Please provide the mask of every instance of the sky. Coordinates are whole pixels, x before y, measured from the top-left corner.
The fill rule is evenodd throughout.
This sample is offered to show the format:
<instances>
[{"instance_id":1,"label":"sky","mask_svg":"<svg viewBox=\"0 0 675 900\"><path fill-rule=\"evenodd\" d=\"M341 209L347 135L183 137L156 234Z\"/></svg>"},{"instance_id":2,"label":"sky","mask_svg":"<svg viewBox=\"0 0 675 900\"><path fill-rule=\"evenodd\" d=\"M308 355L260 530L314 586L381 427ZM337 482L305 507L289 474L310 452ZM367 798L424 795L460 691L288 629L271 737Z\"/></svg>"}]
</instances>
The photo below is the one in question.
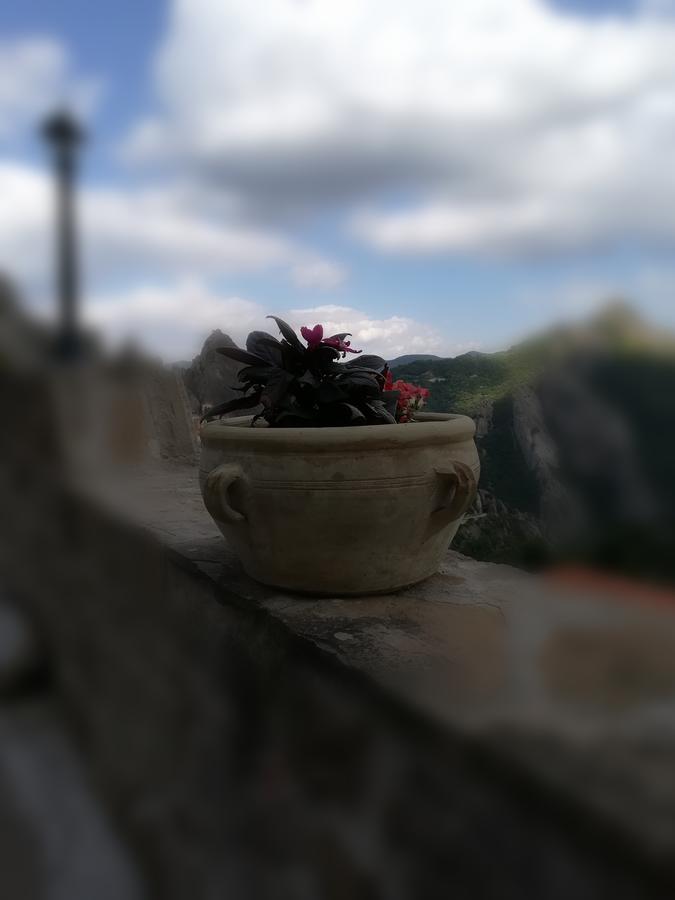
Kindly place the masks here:
<instances>
[{"instance_id":1,"label":"sky","mask_svg":"<svg viewBox=\"0 0 675 900\"><path fill-rule=\"evenodd\" d=\"M52 187L47 151L39 139L38 124L48 110L65 105L78 111L89 133L81 161L79 213L83 237L84 317L115 343L131 338L168 360L191 358L214 327L242 342L249 329L265 327L265 314L354 334L354 345L388 357L419 351L452 356L470 349L497 350L557 320L585 315L614 296L628 297L651 321L675 328L675 2L668 0L344 0L164 0L58 0L3 0L0 17L0 268L16 281L27 306L42 316L53 314Z\"/></svg>"}]
</instances>

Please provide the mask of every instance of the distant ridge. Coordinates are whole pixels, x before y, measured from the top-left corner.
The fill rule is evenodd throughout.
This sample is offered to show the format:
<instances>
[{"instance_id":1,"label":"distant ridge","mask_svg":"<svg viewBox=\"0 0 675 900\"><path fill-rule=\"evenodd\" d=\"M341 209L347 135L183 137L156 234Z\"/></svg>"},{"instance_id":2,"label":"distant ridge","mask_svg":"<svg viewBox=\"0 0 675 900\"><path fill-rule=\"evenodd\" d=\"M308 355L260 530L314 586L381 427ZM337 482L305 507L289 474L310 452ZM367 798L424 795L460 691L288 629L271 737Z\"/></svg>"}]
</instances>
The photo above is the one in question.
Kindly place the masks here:
<instances>
[{"instance_id":1,"label":"distant ridge","mask_svg":"<svg viewBox=\"0 0 675 900\"><path fill-rule=\"evenodd\" d=\"M393 369L399 366L407 365L415 362L437 360L442 358L437 355L431 354L405 354L388 361L388 365Z\"/></svg>"}]
</instances>

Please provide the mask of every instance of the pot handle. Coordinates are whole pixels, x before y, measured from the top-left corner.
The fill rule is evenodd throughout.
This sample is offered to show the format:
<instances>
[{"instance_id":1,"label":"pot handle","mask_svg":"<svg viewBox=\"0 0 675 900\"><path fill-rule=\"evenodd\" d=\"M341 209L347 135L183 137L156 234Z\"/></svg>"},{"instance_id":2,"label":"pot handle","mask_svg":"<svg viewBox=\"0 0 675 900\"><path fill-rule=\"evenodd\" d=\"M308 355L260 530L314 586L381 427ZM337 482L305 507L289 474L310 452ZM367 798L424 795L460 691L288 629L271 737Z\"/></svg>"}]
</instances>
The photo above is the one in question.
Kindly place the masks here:
<instances>
[{"instance_id":1,"label":"pot handle","mask_svg":"<svg viewBox=\"0 0 675 900\"><path fill-rule=\"evenodd\" d=\"M448 466L435 469L437 478L445 488L446 492L442 501L442 505L432 512L428 528L427 537L431 536L462 517L467 511L474 499L477 488L476 478L471 468L463 462L453 461Z\"/></svg>"},{"instance_id":2,"label":"pot handle","mask_svg":"<svg viewBox=\"0 0 675 900\"><path fill-rule=\"evenodd\" d=\"M224 463L212 470L207 477L204 488L204 501L207 509L211 516L218 521L234 524L245 521L246 517L243 513L233 507L229 498L230 492L237 482L244 482L244 476L240 466Z\"/></svg>"}]
</instances>

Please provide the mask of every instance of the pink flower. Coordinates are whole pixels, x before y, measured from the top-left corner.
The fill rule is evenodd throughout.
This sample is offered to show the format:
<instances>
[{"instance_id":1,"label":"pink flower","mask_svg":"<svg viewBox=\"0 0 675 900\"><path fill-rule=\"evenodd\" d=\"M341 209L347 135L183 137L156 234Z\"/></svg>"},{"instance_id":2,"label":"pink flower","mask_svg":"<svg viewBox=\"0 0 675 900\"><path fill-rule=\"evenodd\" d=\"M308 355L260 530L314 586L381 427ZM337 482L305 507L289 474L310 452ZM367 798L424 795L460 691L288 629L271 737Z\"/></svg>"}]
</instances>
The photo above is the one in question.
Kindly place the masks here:
<instances>
[{"instance_id":1,"label":"pink flower","mask_svg":"<svg viewBox=\"0 0 675 900\"><path fill-rule=\"evenodd\" d=\"M343 333L324 338L323 333L324 330L322 325L318 324L311 328L304 326L301 327L301 335L306 341L309 350L313 350L322 345L327 346L339 351L345 356L347 352L352 353L359 353L363 351L351 349L351 343L345 339L350 333Z\"/></svg>"},{"instance_id":2,"label":"pink flower","mask_svg":"<svg viewBox=\"0 0 675 900\"><path fill-rule=\"evenodd\" d=\"M327 338L323 339L322 343L339 351L344 355L348 352L357 354L363 352L360 350L355 350L351 348L351 342L344 339L350 334L348 332L331 336Z\"/></svg>"},{"instance_id":3,"label":"pink flower","mask_svg":"<svg viewBox=\"0 0 675 900\"><path fill-rule=\"evenodd\" d=\"M323 335L323 325L317 324L311 329L306 326L301 326L301 335L306 341L309 349L314 349L322 343Z\"/></svg>"}]
</instances>

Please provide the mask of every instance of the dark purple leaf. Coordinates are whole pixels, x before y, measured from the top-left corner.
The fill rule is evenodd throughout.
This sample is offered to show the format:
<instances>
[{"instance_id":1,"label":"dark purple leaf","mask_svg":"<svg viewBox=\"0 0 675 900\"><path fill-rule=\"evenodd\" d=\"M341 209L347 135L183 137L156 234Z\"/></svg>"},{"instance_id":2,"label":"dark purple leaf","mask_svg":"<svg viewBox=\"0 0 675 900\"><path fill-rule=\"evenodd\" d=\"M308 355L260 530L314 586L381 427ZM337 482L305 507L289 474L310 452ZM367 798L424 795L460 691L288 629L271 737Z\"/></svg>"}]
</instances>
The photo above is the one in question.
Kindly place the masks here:
<instances>
[{"instance_id":1,"label":"dark purple leaf","mask_svg":"<svg viewBox=\"0 0 675 900\"><path fill-rule=\"evenodd\" d=\"M247 366L241 369L238 374L239 380L251 383L265 383L270 377L273 372L278 370L276 368L263 362L262 364L253 366Z\"/></svg>"},{"instance_id":2,"label":"dark purple leaf","mask_svg":"<svg viewBox=\"0 0 675 900\"><path fill-rule=\"evenodd\" d=\"M347 400L347 393L337 382L330 380L325 380L319 384L317 395L320 403L330 403Z\"/></svg>"},{"instance_id":3,"label":"dark purple leaf","mask_svg":"<svg viewBox=\"0 0 675 900\"><path fill-rule=\"evenodd\" d=\"M261 396L261 402L267 407L276 407L287 392L294 379L294 375L282 369L273 369Z\"/></svg>"},{"instance_id":4,"label":"dark purple leaf","mask_svg":"<svg viewBox=\"0 0 675 900\"><path fill-rule=\"evenodd\" d=\"M275 321L281 333L285 339L295 350L304 352L305 348L295 332L285 321L275 316L267 316Z\"/></svg>"},{"instance_id":5,"label":"dark purple leaf","mask_svg":"<svg viewBox=\"0 0 675 900\"><path fill-rule=\"evenodd\" d=\"M258 406L260 402L260 393L257 392L248 396L236 398L216 406L207 411L202 417L202 421L208 421L234 411L252 408Z\"/></svg>"},{"instance_id":6,"label":"dark purple leaf","mask_svg":"<svg viewBox=\"0 0 675 900\"><path fill-rule=\"evenodd\" d=\"M385 391L381 393L380 402L382 403L389 414L395 421L396 410L398 401L400 396L400 391Z\"/></svg>"},{"instance_id":7,"label":"dark purple leaf","mask_svg":"<svg viewBox=\"0 0 675 900\"><path fill-rule=\"evenodd\" d=\"M343 364L348 368L362 368L377 371L375 372L381 373L386 366L385 360L378 356L372 355L362 355Z\"/></svg>"},{"instance_id":8,"label":"dark purple leaf","mask_svg":"<svg viewBox=\"0 0 675 900\"><path fill-rule=\"evenodd\" d=\"M340 351L326 345L322 345L307 353L308 360L314 371L330 371L336 360L340 358Z\"/></svg>"},{"instance_id":9,"label":"dark purple leaf","mask_svg":"<svg viewBox=\"0 0 675 900\"><path fill-rule=\"evenodd\" d=\"M251 353L261 358L272 365L280 366L282 362L282 345L277 339L265 332L259 331L249 333L246 343L247 350Z\"/></svg>"},{"instance_id":10,"label":"dark purple leaf","mask_svg":"<svg viewBox=\"0 0 675 900\"><path fill-rule=\"evenodd\" d=\"M362 423L366 424L366 418L363 412L355 406L349 403L340 403L336 405L339 407L340 411L346 413L348 417L348 421L352 424Z\"/></svg>"},{"instance_id":11,"label":"dark purple leaf","mask_svg":"<svg viewBox=\"0 0 675 900\"><path fill-rule=\"evenodd\" d=\"M365 372L350 370L340 376L339 383L349 391L355 390L366 394L377 395L381 393L376 375Z\"/></svg>"},{"instance_id":12,"label":"dark purple leaf","mask_svg":"<svg viewBox=\"0 0 675 900\"><path fill-rule=\"evenodd\" d=\"M370 424L396 424L395 416L387 409L383 401L379 400L370 400L364 405Z\"/></svg>"},{"instance_id":13,"label":"dark purple leaf","mask_svg":"<svg viewBox=\"0 0 675 900\"><path fill-rule=\"evenodd\" d=\"M248 352L236 347L223 347L217 348L217 352L227 357L236 361L250 366L267 365L266 360L257 355Z\"/></svg>"}]
</instances>

